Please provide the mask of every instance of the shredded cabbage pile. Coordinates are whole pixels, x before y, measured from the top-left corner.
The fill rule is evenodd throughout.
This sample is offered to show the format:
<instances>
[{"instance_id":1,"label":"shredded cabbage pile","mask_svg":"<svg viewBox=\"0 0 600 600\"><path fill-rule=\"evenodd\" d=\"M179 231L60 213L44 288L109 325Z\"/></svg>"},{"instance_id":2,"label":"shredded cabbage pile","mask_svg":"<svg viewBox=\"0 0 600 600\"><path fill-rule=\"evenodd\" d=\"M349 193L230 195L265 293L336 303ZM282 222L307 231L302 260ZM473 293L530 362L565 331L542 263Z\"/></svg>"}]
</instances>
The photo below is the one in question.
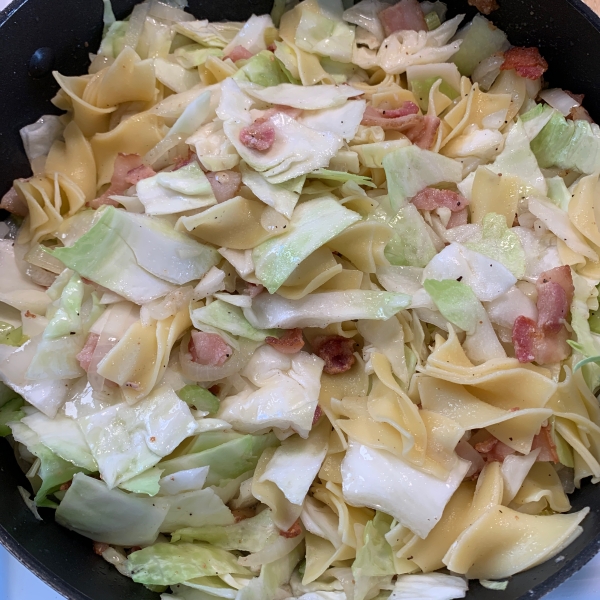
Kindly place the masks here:
<instances>
[{"instance_id":1,"label":"shredded cabbage pile","mask_svg":"<svg viewBox=\"0 0 600 600\"><path fill-rule=\"evenodd\" d=\"M56 522L94 541L94 549L123 574L172 600L378 600L462 598L473 578L492 589L505 589L510 576L553 558L578 536L588 508L572 514L568 495L586 479L600 482L600 328L598 290L600 279L600 130L581 105L582 97L544 85L545 62L536 49L512 48L503 33L481 14L465 25L462 14L447 21L443 2L362 0L354 6L340 0L276 0L272 15L253 15L245 22L207 22L185 12L186 0L146 0L120 21L105 0L105 36L86 76L54 75L61 89L52 101L65 114L44 117L21 131L33 176L16 180L0 206L12 213L0 233L0 435L11 438L34 494L20 490L29 506L55 509Z\"/></svg>"}]
</instances>

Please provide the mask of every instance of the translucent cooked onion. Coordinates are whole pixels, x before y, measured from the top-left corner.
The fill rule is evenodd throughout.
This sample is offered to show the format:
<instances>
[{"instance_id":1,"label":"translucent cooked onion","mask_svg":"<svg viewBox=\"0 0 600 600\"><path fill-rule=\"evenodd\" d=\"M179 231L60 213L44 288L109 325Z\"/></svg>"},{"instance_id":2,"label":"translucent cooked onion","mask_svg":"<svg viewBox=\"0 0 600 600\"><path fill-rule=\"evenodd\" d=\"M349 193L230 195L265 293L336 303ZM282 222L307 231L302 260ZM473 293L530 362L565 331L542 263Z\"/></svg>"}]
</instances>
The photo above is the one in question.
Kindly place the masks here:
<instances>
[{"instance_id":1,"label":"translucent cooked onion","mask_svg":"<svg viewBox=\"0 0 600 600\"><path fill-rule=\"evenodd\" d=\"M539 97L542 99L553 108L559 111L564 116L568 116L573 108L580 106L580 102L579 102L573 98L563 90L559 88L552 88L544 90L539 93Z\"/></svg>"},{"instance_id":2,"label":"translucent cooked onion","mask_svg":"<svg viewBox=\"0 0 600 600\"><path fill-rule=\"evenodd\" d=\"M473 72L472 77L473 82L479 83L481 89L487 92L500 73L500 68L504 61L504 57L501 55L495 54L482 60Z\"/></svg>"},{"instance_id":3,"label":"translucent cooked onion","mask_svg":"<svg viewBox=\"0 0 600 600\"><path fill-rule=\"evenodd\" d=\"M233 350L233 355L222 366L218 366L203 365L193 362L191 355L188 351L188 346L191 334L187 334L182 340L180 347L180 362L182 374L187 378L193 381L198 382L217 381L230 376L238 372L245 367L257 347L257 343L241 338L239 341L240 350Z\"/></svg>"},{"instance_id":4,"label":"translucent cooked onion","mask_svg":"<svg viewBox=\"0 0 600 600\"><path fill-rule=\"evenodd\" d=\"M47 252L41 244L37 244L30 249L25 255L24 260L30 264L55 274L60 274L66 267L62 262Z\"/></svg>"}]
</instances>

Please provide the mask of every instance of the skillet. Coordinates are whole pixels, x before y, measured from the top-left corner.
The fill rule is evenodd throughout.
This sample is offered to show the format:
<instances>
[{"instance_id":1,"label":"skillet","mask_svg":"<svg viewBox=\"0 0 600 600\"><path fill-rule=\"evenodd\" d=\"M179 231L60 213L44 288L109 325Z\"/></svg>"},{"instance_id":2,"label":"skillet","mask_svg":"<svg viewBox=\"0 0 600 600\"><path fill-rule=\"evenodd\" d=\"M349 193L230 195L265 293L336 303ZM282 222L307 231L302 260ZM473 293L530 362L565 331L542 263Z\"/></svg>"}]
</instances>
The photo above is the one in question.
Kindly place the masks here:
<instances>
[{"instance_id":1,"label":"skillet","mask_svg":"<svg viewBox=\"0 0 600 600\"><path fill-rule=\"evenodd\" d=\"M21 144L19 129L45 114L59 112L49 103L58 88L50 72L55 69L66 75L77 75L87 72L88 54L98 48L102 31L102 0L17 0L0 14L0 195L10 188L13 178L30 176L29 164ZM122 576L110 565L93 553L90 541L55 524L52 510L40 509L44 522L38 522L26 507L17 489L18 484L27 487L27 481L17 465L7 440L0 439L0 542L31 571L70 600L158 600L158 595ZM500 8L489 17L506 32L511 43L518 46L538 46L551 67L545 77L551 84L586 96L584 105L593 117L600 122L600 64L596 48L600 48L600 18L579 0L499 0ZM589 561L600 549L600 487L586 483L570 497L575 512L588 505L592 512L585 518L583 534L556 558L512 578L505 592L488 590L471 582L467 600L536 600L554 589ZM253 14L270 12L272 1L266 0L189 0L189 11L198 17L213 20L245 20ZM476 12L465 0L446 0L450 17L464 12L469 20ZM112 0L117 18L125 17L136 4L136 0Z\"/></svg>"}]
</instances>

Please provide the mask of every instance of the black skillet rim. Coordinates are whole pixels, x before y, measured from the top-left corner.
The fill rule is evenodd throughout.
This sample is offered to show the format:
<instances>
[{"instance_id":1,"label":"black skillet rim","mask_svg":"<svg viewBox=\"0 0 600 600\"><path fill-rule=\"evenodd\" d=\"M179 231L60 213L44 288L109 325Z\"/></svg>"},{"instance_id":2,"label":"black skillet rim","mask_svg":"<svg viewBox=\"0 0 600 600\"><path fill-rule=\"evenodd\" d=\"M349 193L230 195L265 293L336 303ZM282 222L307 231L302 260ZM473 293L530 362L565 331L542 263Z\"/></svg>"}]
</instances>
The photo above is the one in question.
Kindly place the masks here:
<instances>
[{"instance_id":1,"label":"black skillet rim","mask_svg":"<svg viewBox=\"0 0 600 600\"><path fill-rule=\"evenodd\" d=\"M16 559L41 580L58 593L72 600L90 600L88 596L75 588L66 580L59 577L41 561L36 558L19 543L4 527L0 524L0 542L9 552ZM595 556L600 550L600 529L596 535L578 555L563 568L546 579L521 596L518 600L538 600L559 586L577 572ZM563 0L582 15L596 30L600 34L600 16L581 0ZM15 0L0 12L0 27L16 13L28 0ZM498 594L499 600L502 595Z\"/></svg>"}]
</instances>

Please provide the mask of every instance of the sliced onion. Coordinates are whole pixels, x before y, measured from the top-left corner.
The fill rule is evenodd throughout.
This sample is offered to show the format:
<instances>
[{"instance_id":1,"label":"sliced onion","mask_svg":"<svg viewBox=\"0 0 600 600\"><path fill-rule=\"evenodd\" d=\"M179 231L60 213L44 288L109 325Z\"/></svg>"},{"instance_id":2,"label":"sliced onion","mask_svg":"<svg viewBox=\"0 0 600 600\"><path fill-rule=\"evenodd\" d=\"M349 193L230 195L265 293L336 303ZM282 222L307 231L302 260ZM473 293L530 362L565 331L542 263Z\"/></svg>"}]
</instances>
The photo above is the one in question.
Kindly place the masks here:
<instances>
[{"instance_id":1,"label":"sliced onion","mask_svg":"<svg viewBox=\"0 0 600 600\"><path fill-rule=\"evenodd\" d=\"M143 3L135 6L131 14L128 27L125 36L124 45L130 47L135 50L143 31L150 6L148 3Z\"/></svg>"},{"instance_id":2,"label":"sliced onion","mask_svg":"<svg viewBox=\"0 0 600 600\"><path fill-rule=\"evenodd\" d=\"M481 89L487 92L500 73L500 68L504 61L504 57L501 55L495 54L482 60L477 66L473 72L472 77L472 81L479 83Z\"/></svg>"},{"instance_id":3,"label":"sliced onion","mask_svg":"<svg viewBox=\"0 0 600 600\"><path fill-rule=\"evenodd\" d=\"M202 365L192 361L191 355L188 351L188 346L191 334L187 334L183 339L180 345L180 362L182 374L187 378L193 381L198 382L217 381L230 376L238 372L245 367L257 347L257 343L242 339L239 340L240 350L233 350L233 355L221 366Z\"/></svg>"},{"instance_id":4,"label":"sliced onion","mask_svg":"<svg viewBox=\"0 0 600 600\"><path fill-rule=\"evenodd\" d=\"M559 111L564 116L568 116L573 108L580 106L579 102L573 98L563 90L559 88L545 89L539 93L539 97L542 99L553 108Z\"/></svg>"},{"instance_id":5,"label":"sliced onion","mask_svg":"<svg viewBox=\"0 0 600 600\"><path fill-rule=\"evenodd\" d=\"M28 251L25 255L24 260L30 264L50 272L57 275L61 273L66 268L64 263L47 252L41 244L37 244Z\"/></svg>"}]
</instances>

